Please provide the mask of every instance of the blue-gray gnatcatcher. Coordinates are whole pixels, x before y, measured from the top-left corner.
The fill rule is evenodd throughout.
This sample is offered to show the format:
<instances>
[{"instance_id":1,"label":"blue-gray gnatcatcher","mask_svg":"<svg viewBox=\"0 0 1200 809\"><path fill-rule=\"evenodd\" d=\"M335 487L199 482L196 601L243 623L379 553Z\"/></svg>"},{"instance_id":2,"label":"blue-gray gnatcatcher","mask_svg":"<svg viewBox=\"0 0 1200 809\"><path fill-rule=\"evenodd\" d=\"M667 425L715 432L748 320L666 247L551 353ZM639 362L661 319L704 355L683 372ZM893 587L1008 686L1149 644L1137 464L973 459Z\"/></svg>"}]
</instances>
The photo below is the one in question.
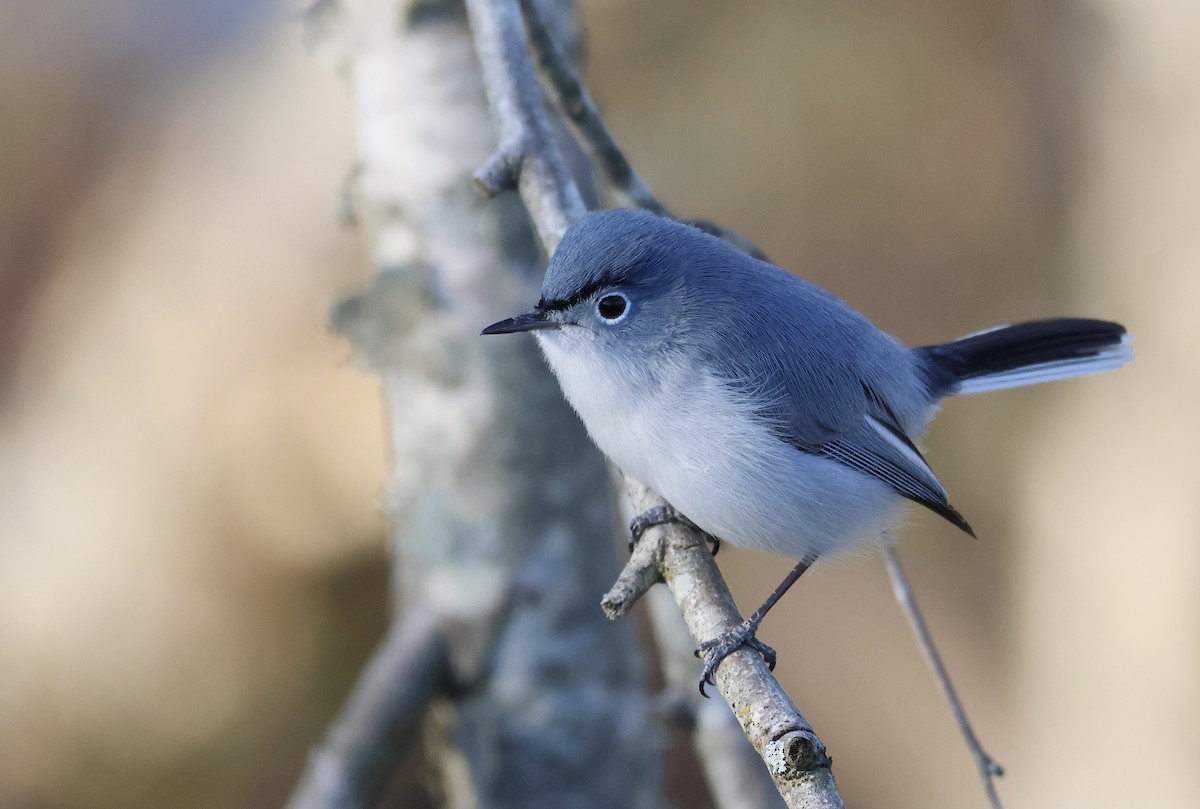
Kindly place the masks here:
<instances>
[{"instance_id":1,"label":"blue-gray gnatcatcher","mask_svg":"<svg viewBox=\"0 0 1200 809\"><path fill-rule=\"evenodd\" d=\"M540 300L531 311L488 326L482 334L533 331L564 392L598 446L622 471L657 491L684 518L719 540L798 558L801 562L763 607L734 632L705 644L707 680L725 655L745 643L773 661L774 653L753 637L762 616L813 561L882 540L902 498L915 501L974 535L914 443L945 397L1037 383L1113 369L1133 359L1129 335L1120 324L1090 319L1059 319L999 327L941 345L908 348L829 293L693 227L641 211L613 210L586 215L568 230L548 266Z\"/></svg>"}]
</instances>

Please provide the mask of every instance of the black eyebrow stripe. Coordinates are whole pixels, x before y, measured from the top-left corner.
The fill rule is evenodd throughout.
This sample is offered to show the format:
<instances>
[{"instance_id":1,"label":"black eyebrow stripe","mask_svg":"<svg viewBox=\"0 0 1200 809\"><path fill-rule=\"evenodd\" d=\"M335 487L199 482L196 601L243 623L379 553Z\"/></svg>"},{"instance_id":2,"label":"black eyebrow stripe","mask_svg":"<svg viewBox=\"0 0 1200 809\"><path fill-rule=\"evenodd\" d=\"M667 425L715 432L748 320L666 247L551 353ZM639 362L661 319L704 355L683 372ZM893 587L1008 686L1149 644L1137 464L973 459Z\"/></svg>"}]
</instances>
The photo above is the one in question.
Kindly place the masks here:
<instances>
[{"instance_id":1,"label":"black eyebrow stripe","mask_svg":"<svg viewBox=\"0 0 1200 809\"><path fill-rule=\"evenodd\" d=\"M593 281L574 294L565 299L540 300L537 307L540 311L547 312L564 310L589 297L601 290L615 286L625 281L626 277L622 276Z\"/></svg>"}]
</instances>

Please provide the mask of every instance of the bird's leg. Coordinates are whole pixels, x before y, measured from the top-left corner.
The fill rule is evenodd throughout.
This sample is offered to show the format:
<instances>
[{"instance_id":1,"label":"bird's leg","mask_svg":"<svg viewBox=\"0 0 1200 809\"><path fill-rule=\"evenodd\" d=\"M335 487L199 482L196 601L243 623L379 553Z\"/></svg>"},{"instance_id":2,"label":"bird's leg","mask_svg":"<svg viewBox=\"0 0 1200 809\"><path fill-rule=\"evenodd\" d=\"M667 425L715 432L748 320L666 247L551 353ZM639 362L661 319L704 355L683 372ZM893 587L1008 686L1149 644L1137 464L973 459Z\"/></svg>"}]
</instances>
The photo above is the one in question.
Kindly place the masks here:
<instances>
[{"instance_id":1,"label":"bird's leg","mask_svg":"<svg viewBox=\"0 0 1200 809\"><path fill-rule=\"evenodd\" d=\"M677 523L697 531L703 536L710 549L712 556L716 555L720 546L720 539L706 532L670 505L664 505L649 509L633 518L629 526L631 538L628 546L631 552L643 535L649 528L670 523Z\"/></svg>"},{"instance_id":2,"label":"bird's leg","mask_svg":"<svg viewBox=\"0 0 1200 809\"><path fill-rule=\"evenodd\" d=\"M774 650L757 639L755 634L759 625L768 612L815 561L815 557L805 557L792 570L759 608L745 621L733 629L711 640L702 642L696 652L697 657L704 656L705 662L699 686L701 695L707 697L706 685L714 685L713 676L718 666L729 654L744 646L760 653L770 669L774 669L776 662L776 654Z\"/></svg>"}]
</instances>

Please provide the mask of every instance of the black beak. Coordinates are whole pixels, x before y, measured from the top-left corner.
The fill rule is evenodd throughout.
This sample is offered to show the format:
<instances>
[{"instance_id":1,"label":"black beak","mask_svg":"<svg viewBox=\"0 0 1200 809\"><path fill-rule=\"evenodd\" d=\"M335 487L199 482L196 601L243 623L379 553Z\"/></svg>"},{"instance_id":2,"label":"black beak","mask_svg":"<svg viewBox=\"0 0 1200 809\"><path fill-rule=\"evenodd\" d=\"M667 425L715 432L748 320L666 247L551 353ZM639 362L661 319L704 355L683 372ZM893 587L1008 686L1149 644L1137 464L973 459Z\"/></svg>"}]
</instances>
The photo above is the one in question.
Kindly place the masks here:
<instances>
[{"instance_id":1,"label":"black beak","mask_svg":"<svg viewBox=\"0 0 1200 809\"><path fill-rule=\"evenodd\" d=\"M538 309L497 322L483 329L480 335L504 334L529 331L559 328L560 324L554 320L546 313Z\"/></svg>"}]
</instances>

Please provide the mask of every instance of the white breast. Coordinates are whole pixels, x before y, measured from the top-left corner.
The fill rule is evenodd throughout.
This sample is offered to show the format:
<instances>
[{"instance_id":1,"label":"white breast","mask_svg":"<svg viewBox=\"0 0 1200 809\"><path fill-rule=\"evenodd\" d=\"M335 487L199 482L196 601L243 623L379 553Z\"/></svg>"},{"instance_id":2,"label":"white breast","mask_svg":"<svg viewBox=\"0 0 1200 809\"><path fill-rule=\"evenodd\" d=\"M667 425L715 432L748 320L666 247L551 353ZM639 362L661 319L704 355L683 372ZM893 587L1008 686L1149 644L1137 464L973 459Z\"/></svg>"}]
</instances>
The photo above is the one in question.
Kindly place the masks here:
<instances>
[{"instance_id":1,"label":"white breast","mask_svg":"<svg viewBox=\"0 0 1200 809\"><path fill-rule=\"evenodd\" d=\"M806 454L782 442L756 418L742 396L701 369L663 363L654 380L630 371L591 349L590 336L558 333L538 337L544 352L567 397L601 450L625 473L650 486L695 523L724 541L799 558L812 553L819 556L851 550L881 536L898 497L883 483L829 460Z\"/></svg>"}]
</instances>

